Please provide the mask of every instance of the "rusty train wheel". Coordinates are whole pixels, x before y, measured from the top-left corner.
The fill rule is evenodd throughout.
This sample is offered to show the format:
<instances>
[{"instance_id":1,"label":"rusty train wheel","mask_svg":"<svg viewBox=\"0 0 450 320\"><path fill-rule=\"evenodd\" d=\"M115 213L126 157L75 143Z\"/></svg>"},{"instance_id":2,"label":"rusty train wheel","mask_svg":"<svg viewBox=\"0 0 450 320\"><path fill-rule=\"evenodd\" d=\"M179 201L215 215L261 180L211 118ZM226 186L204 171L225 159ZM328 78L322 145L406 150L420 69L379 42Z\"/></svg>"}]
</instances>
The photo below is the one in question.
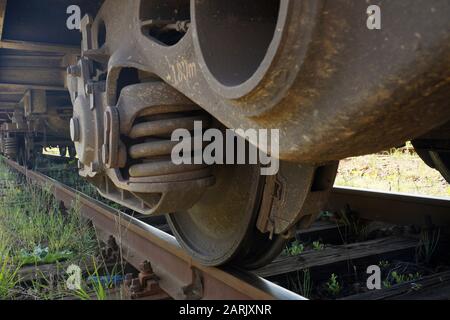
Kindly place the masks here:
<instances>
[{"instance_id":1,"label":"rusty train wheel","mask_svg":"<svg viewBox=\"0 0 450 320\"><path fill-rule=\"evenodd\" d=\"M186 212L180 212L168 215L168 222L174 234L183 247L197 260L203 264L213 266L231 262L247 268L255 268L274 258L283 248L285 240L277 237L270 241L268 235L260 233L254 225L262 197L262 187L264 179L260 174L260 168L255 165L229 165L215 167L216 184L207 191L199 202L191 209Z\"/></svg>"}]
</instances>

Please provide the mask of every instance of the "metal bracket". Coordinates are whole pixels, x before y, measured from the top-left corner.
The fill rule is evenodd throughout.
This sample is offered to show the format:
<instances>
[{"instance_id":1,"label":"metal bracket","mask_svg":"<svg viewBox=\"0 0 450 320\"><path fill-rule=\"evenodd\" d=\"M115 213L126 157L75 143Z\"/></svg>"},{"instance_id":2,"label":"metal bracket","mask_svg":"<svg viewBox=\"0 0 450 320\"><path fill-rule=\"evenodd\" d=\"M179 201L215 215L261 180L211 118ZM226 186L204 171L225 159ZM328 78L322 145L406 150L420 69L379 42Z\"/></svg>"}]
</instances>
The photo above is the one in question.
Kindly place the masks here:
<instances>
[{"instance_id":1,"label":"metal bracket","mask_svg":"<svg viewBox=\"0 0 450 320\"><path fill-rule=\"evenodd\" d=\"M192 274L192 280L191 284L188 285L183 287L182 290L184 295L187 300L198 300L202 298L203 296L203 284L200 272L196 269L192 267L191 266Z\"/></svg>"}]
</instances>

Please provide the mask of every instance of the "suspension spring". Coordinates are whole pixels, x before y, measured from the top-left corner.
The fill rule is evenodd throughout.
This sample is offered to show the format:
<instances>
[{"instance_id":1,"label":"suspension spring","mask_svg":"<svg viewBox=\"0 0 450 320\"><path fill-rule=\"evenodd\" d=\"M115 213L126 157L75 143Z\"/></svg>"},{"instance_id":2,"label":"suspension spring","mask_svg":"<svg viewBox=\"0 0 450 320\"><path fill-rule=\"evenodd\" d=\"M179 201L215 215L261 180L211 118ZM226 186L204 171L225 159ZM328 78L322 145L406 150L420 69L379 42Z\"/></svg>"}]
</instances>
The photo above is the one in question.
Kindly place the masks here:
<instances>
[{"instance_id":1,"label":"suspension spring","mask_svg":"<svg viewBox=\"0 0 450 320\"><path fill-rule=\"evenodd\" d=\"M17 154L17 138L15 137L9 137L4 139L4 152L6 156L10 158L14 158Z\"/></svg>"},{"instance_id":2,"label":"suspension spring","mask_svg":"<svg viewBox=\"0 0 450 320\"><path fill-rule=\"evenodd\" d=\"M203 129L210 126L210 116L200 110L195 105L179 106L167 106L150 109L142 113L133 126L129 135L133 142L128 152L130 158L135 162L129 168L129 175L133 178L151 177L187 174L207 169L207 165L181 164L177 165L172 162L171 157L172 149L179 141L171 141L171 135L174 130L181 128L186 129L191 132L194 130L194 121L201 121ZM196 152L193 148L191 152Z\"/></svg>"}]
</instances>

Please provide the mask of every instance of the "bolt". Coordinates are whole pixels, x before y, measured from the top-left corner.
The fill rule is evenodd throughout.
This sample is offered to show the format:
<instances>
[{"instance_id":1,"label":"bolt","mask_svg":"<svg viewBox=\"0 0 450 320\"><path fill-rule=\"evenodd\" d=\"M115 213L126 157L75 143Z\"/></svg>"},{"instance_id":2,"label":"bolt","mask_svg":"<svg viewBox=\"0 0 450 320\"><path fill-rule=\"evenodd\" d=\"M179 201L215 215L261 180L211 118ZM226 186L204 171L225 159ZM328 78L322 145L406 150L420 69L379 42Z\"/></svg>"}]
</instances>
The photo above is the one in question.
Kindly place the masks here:
<instances>
[{"instance_id":1,"label":"bolt","mask_svg":"<svg viewBox=\"0 0 450 320\"><path fill-rule=\"evenodd\" d=\"M141 291L141 286L140 282L138 278L133 278L135 279L132 279L130 287L130 290L133 294L134 293Z\"/></svg>"},{"instance_id":2,"label":"bolt","mask_svg":"<svg viewBox=\"0 0 450 320\"><path fill-rule=\"evenodd\" d=\"M80 128L79 121L78 119L74 117L75 118L71 118L70 123L70 132L71 138L73 142L79 142L80 138Z\"/></svg>"},{"instance_id":3,"label":"bolt","mask_svg":"<svg viewBox=\"0 0 450 320\"><path fill-rule=\"evenodd\" d=\"M144 273L153 273L152 267L150 262L146 260L144 262L140 264L140 270Z\"/></svg>"},{"instance_id":4,"label":"bolt","mask_svg":"<svg viewBox=\"0 0 450 320\"><path fill-rule=\"evenodd\" d=\"M81 67L80 69L79 65L71 65L67 67L67 73L75 77L80 77L81 75Z\"/></svg>"}]
</instances>

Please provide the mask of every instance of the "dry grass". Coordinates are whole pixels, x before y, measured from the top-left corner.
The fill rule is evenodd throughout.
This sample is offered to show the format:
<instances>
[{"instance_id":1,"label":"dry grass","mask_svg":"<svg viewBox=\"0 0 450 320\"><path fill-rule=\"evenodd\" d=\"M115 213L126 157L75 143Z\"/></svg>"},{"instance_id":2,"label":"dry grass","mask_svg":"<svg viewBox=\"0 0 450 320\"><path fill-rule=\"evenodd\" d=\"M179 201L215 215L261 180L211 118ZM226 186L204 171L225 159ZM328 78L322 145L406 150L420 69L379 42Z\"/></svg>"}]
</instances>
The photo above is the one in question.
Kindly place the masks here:
<instances>
[{"instance_id":1,"label":"dry grass","mask_svg":"<svg viewBox=\"0 0 450 320\"><path fill-rule=\"evenodd\" d=\"M410 147L399 149L393 149L387 152L359 157L349 158L341 161L338 172L335 185L377 190L407 193L433 196L450 197L450 186L440 174L439 172L427 166Z\"/></svg>"}]
</instances>

